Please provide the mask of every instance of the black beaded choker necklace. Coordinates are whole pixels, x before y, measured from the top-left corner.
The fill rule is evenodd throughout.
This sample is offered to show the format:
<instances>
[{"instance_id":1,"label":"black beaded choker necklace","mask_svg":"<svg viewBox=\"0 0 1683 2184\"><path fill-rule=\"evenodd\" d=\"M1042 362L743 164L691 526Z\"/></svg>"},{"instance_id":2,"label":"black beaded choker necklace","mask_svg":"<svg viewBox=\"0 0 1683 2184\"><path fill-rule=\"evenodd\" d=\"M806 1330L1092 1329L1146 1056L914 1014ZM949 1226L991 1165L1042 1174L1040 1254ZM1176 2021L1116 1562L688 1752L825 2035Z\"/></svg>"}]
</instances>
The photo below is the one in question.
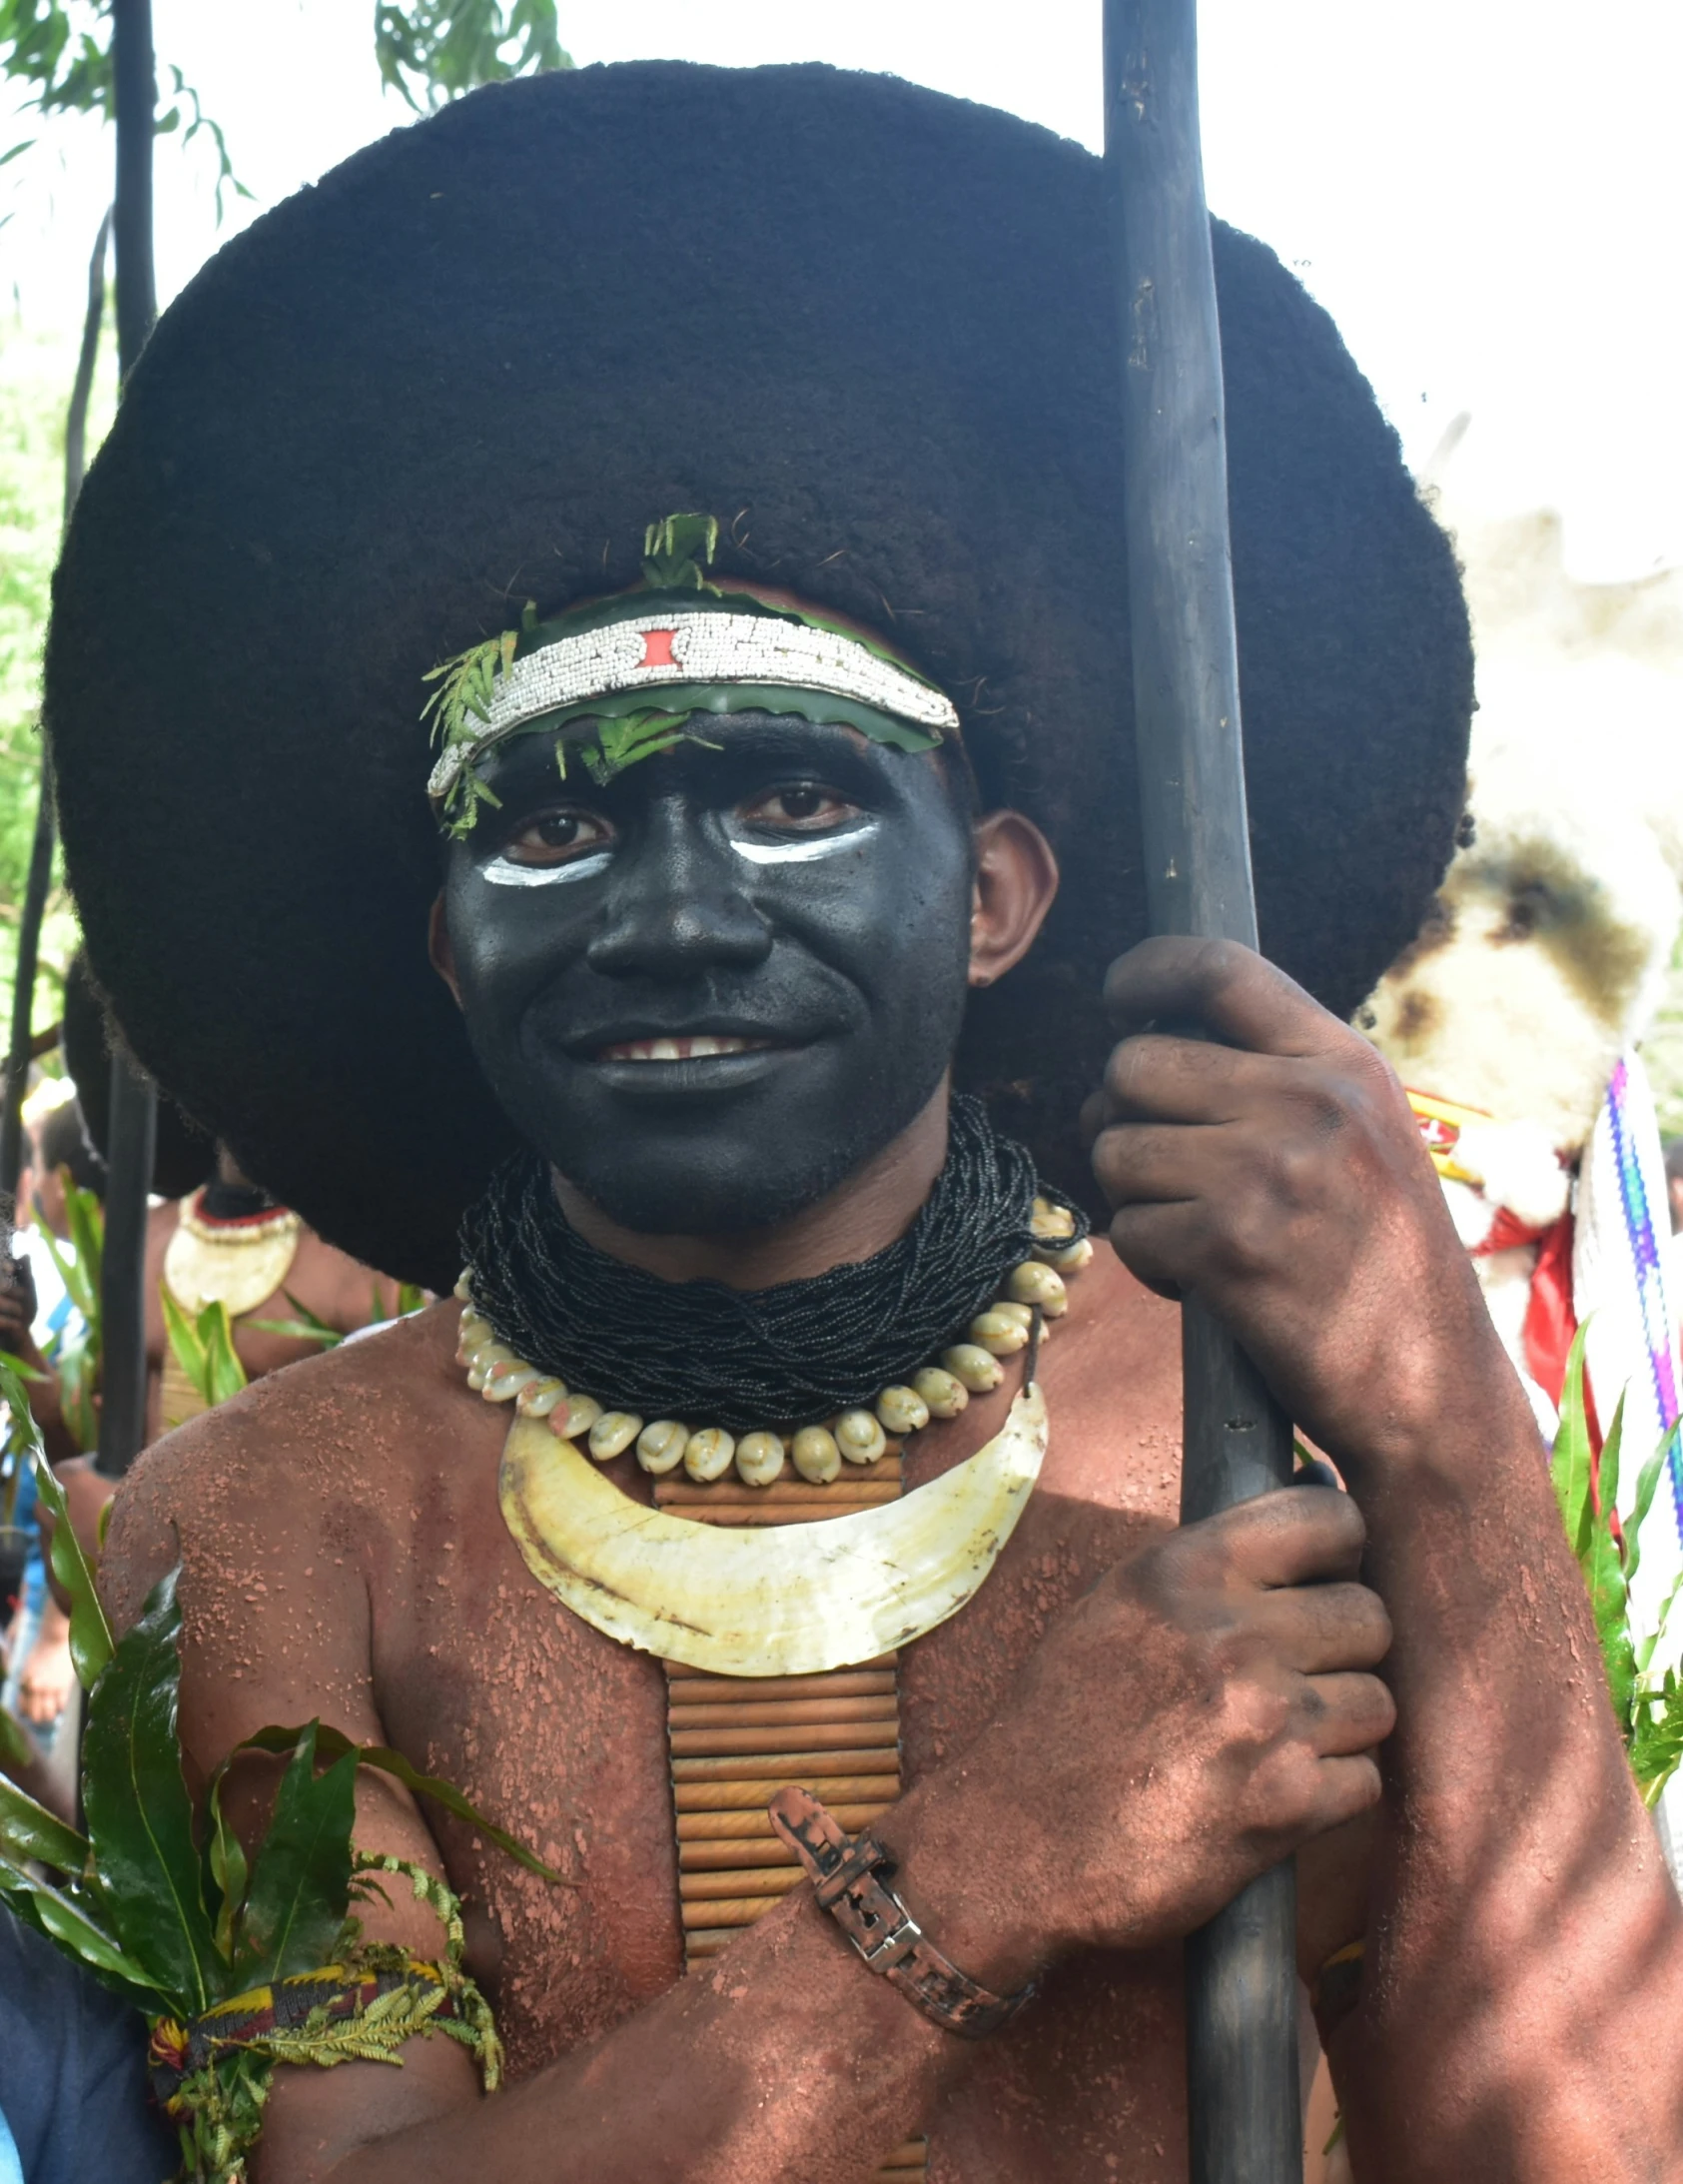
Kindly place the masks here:
<instances>
[{"instance_id":1,"label":"black beaded choker necklace","mask_svg":"<svg viewBox=\"0 0 1683 2184\"><path fill-rule=\"evenodd\" d=\"M904 1379L992 1302L1009 1270L1030 1256L1037 1241L1031 1225L1037 1195L1069 1210L1077 1239L1090 1229L1086 1214L1039 1181L1027 1150L996 1134L980 1101L954 1096L947 1159L924 1206L907 1234L869 1260L840 1266L814 1278L747 1293L710 1281L670 1284L598 1251L573 1231L558 1208L546 1162L529 1148L507 1160L463 1220L460 1237L473 1305L512 1354L545 1374L591 1390L606 1405L645 1417L706 1418L735 1434L771 1421L792 1429L867 1403L886 1385Z\"/></svg>"}]
</instances>

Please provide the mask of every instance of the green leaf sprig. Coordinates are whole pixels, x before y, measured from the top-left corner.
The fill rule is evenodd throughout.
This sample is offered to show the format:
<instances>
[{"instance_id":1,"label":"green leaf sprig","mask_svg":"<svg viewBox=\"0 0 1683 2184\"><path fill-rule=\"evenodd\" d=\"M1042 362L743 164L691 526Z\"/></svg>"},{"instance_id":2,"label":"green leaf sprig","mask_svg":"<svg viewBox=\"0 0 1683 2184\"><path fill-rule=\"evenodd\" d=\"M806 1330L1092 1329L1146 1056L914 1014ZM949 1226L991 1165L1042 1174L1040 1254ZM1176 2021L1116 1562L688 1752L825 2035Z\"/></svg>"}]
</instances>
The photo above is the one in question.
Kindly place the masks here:
<instances>
[{"instance_id":1,"label":"green leaf sprig","mask_svg":"<svg viewBox=\"0 0 1683 2184\"><path fill-rule=\"evenodd\" d=\"M406 1951L363 1941L352 1903L366 1890L358 1874L404 1871L445 1920L446 1944L436 1988L411 1981L396 2000L386 1991L347 2017L321 2005L302 2026L237 2042L185 2076L171 2107L182 2127L186 2177L198 2184L237 2184L257 2132L276 2060L331 2064L363 2055L392 2062L405 2038L435 2030L469 2045L492 2085L499 2053L488 2009L463 1970L459 1910L444 1884L399 1860L362 1858L354 1847L356 1773L372 1766L445 1808L541 1877L570 1885L448 1783L421 1773L391 1747L358 1744L319 1720L258 1731L212 1774L200 1819L183 1774L178 1730L181 1621L176 1569L159 1581L135 1626L115 1641L17 1376L0 1366L0 1390L54 1526L53 1568L71 1598L71 1657L87 1693L82 1788L86 1833L66 1824L11 1781L0 1776L0 1901L143 2013L166 2048L184 2052L194 2020L255 1990L335 1965L345 1981L405 1971ZM227 1768L241 1752L265 1752L286 1760L267 1825L250 1855L225 1815Z\"/></svg>"},{"instance_id":2,"label":"green leaf sprig","mask_svg":"<svg viewBox=\"0 0 1683 2184\"><path fill-rule=\"evenodd\" d=\"M104 1235L104 1210L96 1193L77 1187L67 1166L58 1172L63 1189L69 1230L68 1251L43 1226L40 1237L76 1312L75 1333L64 1333L51 1348L47 1359L59 1382L62 1415L80 1450L91 1453L98 1446L99 1416L96 1400L103 1356L103 1325L101 1299Z\"/></svg>"},{"instance_id":3,"label":"green leaf sprig","mask_svg":"<svg viewBox=\"0 0 1683 2184\"><path fill-rule=\"evenodd\" d=\"M211 1300L196 1317L190 1315L174 1296L166 1283L159 1286L168 1340L176 1360L207 1409L216 1408L249 1386L248 1374L235 1348L231 1321L226 1305L219 1299Z\"/></svg>"},{"instance_id":4,"label":"green leaf sprig","mask_svg":"<svg viewBox=\"0 0 1683 2184\"><path fill-rule=\"evenodd\" d=\"M1568 1540L1588 1590L1610 1695L1632 1769L1646 1804L1652 1809L1683 1759L1683 1694L1675 1663L1657 1672L1654 1656L1668 1634L1670 1613L1683 1579L1663 1604L1652 1632L1637 1633L1631 1619L1630 1584L1640 1566L1641 1538L1678 1429L1667 1431L1641 1469L1629 1514L1621 1523L1617 1516L1624 1422L1622 1395L1598 1459L1589 1428L1584 1378L1587 1323L1576 1335L1569 1355L1550 1472Z\"/></svg>"}]
</instances>

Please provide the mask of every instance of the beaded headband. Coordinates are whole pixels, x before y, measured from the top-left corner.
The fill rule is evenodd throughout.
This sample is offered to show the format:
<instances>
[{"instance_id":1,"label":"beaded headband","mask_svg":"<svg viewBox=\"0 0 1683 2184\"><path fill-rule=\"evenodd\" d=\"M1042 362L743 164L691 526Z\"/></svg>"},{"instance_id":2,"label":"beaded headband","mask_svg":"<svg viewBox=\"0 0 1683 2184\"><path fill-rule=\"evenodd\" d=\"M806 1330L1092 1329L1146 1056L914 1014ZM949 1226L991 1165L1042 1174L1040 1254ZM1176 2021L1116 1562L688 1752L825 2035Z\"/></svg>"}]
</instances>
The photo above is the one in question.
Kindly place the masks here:
<instances>
[{"instance_id":1,"label":"beaded headband","mask_svg":"<svg viewBox=\"0 0 1683 2184\"><path fill-rule=\"evenodd\" d=\"M496 802L474 767L487 750L516 732L577 724L588 731L572 745L592 778L603 783L627 765L683 740L706 740L690 725L696 714L762 709L855 727L873 740L909 750L927 750L961 726L952 700L879 642L795 602L709 581L702 571L716 545L717 525L711 518L678 516L650 529L645 540L644 588L539 623L530 604L520 627L449 659L425 678L440 685L424 708L440 748L426 788L441 821L451 833L470 831L479 802ZM568 745L557 741L557 760L564 778Z\"/></svg>"}]
</instances>

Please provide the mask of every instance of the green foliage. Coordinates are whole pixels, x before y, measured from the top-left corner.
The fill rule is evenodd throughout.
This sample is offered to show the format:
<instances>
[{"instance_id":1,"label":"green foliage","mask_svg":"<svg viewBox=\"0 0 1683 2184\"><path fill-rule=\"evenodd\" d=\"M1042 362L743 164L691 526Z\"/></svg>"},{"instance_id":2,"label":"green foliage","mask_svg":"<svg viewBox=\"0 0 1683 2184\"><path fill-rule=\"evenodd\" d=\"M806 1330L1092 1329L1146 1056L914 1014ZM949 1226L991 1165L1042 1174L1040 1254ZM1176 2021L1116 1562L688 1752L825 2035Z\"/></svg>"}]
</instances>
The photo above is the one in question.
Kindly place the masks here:
<instances>
[{"instance_id":1,"label":"green foliage","mask_svg":"<svg viewBox=\"0 0 1683 2184\"><path fill-rule=\"evenodd\" d=\"M104 1209L96 1193L76 1187L67 1167L59 1171L64 1194L71 1249L67 1253L44 1227L40 1235L78 1316L77 1331L60 1336L48 1360L58 1380L62 1414L81 1451L97 1449L99 1418L96 1400L102 1357L101 1276L103 1260Z\"/></svg>"},{"instance_id":2,"label":"green foliage","mask_svg":"<svg viewBox=\"0 0 1683 2184\"><path fill-rule=\"evenodd\" d=\"M286 1320L250 1320L245 1324L295 1340L316 1342L323 1351L341 1346L346 1338L289 1292L284 1292L295 1316ZM384 1325L393 1317L401 1318L423 1308L427 1293L416 1284L399 1283L396 1314L388 1314L378 1280L373 1286L368 1326Z\"/></svg>"},{"instance_id":3,"label":"green foliage","mask_svg":"<svg viewBox=\"0 0 1683 2184\"><path fill-rule=\"evenodd\" d=\"M246 1388L249 1378L236 1350L228 1310L221 1300L212 1300L192 1319L165 1284L159 1287L167 1334L174 1356L207 1409L218 1407Z\"/></svg>"},{"instance_id":4,"label":"green foliage","mask_svg":"<svg viewBox=\"0 0 1683 2184\"><path fill-rule=\"evenodd\" d=\"M147 1967L149 1978L177 2017L194 2016L216 1998L218 1951L194 1834L192 1806L181 1768L177 1732L180 1615L173 1572L154 1589L141 1619L121 1640L89 1696L83 1754L84 1805L113 1931L128 1956Z\"/></svg>"},{"instance_id":5,"label":"green foliage","mask_svg":"<svg viewBox=\"0 0 1683 2184\"><path fill-rule=\"evenodd\" d=\"M345 1341L343 1335L308 1308L291 1291L284 1291L295 1317L289 1320L250 1320L247 1325L295 1340L316 1342L324 1351L339 1346ZM378 1282L373 1291L374 1309L372 1324L383 1321L386 1316Z\"/></svg>"},{"instance_id":6,"label":"green foliage","mask_svg":"<svg viewBox=\"0 0 1683 2184\"><path fill-rule=\"evenodd\" d=\"M33 841L40 775L39 715L41 652L48 611L50 576L58 552L63 514L65 421L75 362L74 348L62 341L30 340L9 327L0 349L0 1020L9 1023L18 925ZM60 1014L64 973L78 941L75 920L56 865L43 936L33 1020L38 1028L53 1024ZM103 349L87 439L97 447L115 404L115 365L109 344Z\"/></svg>"},{"instance_id":7,"label":"green foliage","mask_svg":"<svg viewBox=\"0 0 1683 2184\"><path fill-rule=\"evenodd\" d=\"M556 0L380 0L375 9L376 56L384 85L397 91L418 114L482 85L526 74L572 67L572 61L559 42Z\"/></svg>"},{"instance_id":8,"label":"green foliage","mask_svg":"<svg viewBox=\"0 0 1683 2184\"><path fill-rule=\"evenodd\" d=\"M114 1645L17 1376L0 1366L0 1389L16 1439L34 1465L41 1504L56 1520L54 1566L72 1596L71 1654L88 1695L82 1785L87 1834L66 1825L14 1784L0 1777L0 1901L147 2015L164 2053L181 2055L183 2075L170 2109L181 2126L187 2176L204 2184L240 2184L277 2060L328 2065L359 2057L393 2062L406 2039L436 2030L469 2047L493 2087L500 2053L488 2008L464 1973L460 1910L445 1884L398 1858L360 1858L353 1848L356 1770L373 1765L437 1801L540 1874L549 1868L487 1821L465 1797L385 1747L363 1747L315 1720L297 1729L265 1729L238 1749L276 1753L287 1761L267 1826L251 1860L222 1812L227 1761L211 1778L201 1832L183 1774L178 1737L181 1618L174 1570L153 1590L140 1621ZM334 1964L350 1979L393 1974L402 1984L342 2018L322 2003L301 2026L240 2036L196 2068L188 2039L194 2019L257 1988ZM445 1946L436 1981L412 1979L405 1949L364 1942L352 1905L372 1872L403 1873L445 1924ZM447 1995L454 2016L437 2015Z\"/></svg>"},{"instance_id":9,"label":"green foliage","mask_svg":"<svg viewBox=\"0 0 1683 2184\"><path fill-rule=\"evenodd\" d=\"M683 589L717 590L704 573L714 558L720 527L715 517L697 513L676 514L646 528L642 565L643 575L651 588L663 590Z\"/></svg>"},{"instance_id":10,"label":"green foliage","mask_svg":"<svg viewBox=\"0 0 1683 2184\"><path fill-rule=\"evenodd\" d=\"M252 1867L243 1916L242 1945L277 1979L308 1972L328 1962L338 1945L351 1885L357 1751L348 1746L323 1774L315 1772L319 1723L311 1722L299 1734L277 1795L272 1822Z\"/></svg>"},{"instance_id":11,"label":"green foliage","mask_svg":"<svg viewBox=\"0 0 1683 2184\"><path fill-rule=\"evenodd\" d=\"M0 76L26 86L33 94L26 105L42 113L97 111L108 119L113 111L114 93L109 4L94 5L85 0L0 0Z\"/></svg>"},{"instance_id":12,"label":"green foliage","mask_svg":"<svg viewBox=\"0 0 1683 2184\"><path fill-rule=\"evenodd\" d=\"M8 1368L0 1367L0 1397L9 1415L11 1437L35 1472L38 1504L53 1526L50 1566L54 1577L70 1604L68 1640L73 1667L84 1688L91 1689L112 1657L115 1643L98 1595L93 1574L71 1523L62 1487L47 1461L40 1433L31 1413L22 1381Z\"/></svg>"},{"instance_id":13,"label":"green foliage","mask_svg":"<svg viewBox=\"0 0 1683 2184\"><path fill-rule=\"evenodd\" d=\"M258 1731L237 1750L261 1750L277 1755L293 1749L311 1727L315 1727L317 1755L335 1763L354 1751L360 1764L391 1774L414 1795L435 1802L472 1827L531 1872L555 1884L568 1885L561 1877L514 1837L487 1820L468 1800L447 1781L421 1773L398 1749L377 1745L352 1743L341 1732L326 1725L308 1724L303 1728L271 1727Z\"/></svg>"},{"instance_id":14,"label":"green foliage","mask_svg":"<svg viewBox=\"0 0 1683 2184\"><path fill-rule=\"evenodd\" d=\"M665 711L658 708L641 708L619 717L603 717L592 732L575 746L584 766L597 785L605 786L616 774L640 760L667 750L680 741L694 742L708 748L720 748L686 728L691 713ZM557 740L556 756L564 780L566 743Z\"/></svg>"},{"instance_id":15,"label":"green foliage","mask_svg":"<svg viewBox=\"0 0 1683 2184\"><path fill-rule=\"evenodd\" d=\"M1550 1471L1567 1536L1589 1593L1611 1699L1634 1774L1646 1802L1652 1809L1683 1758L1683 1691L1674 1665L1655 1675L1654 1654L1667 1635L1675 1588L1651 1632L1639 1635L1631 1626L1630 1581L1640 1565L1641 1533L1668 1462L1675 1428L1642 1466L1630 1514L1621 1527L1615 1525L1622 1450L1624 1407L1622 1397L1598 1461L1592 1448L1584 1389L1584 1353L1587 1329L1580 1328L1570 1353Z\"/></svg>"},{"instance_id":16,"label":"green foliage","mask_svg":"<svg viewBox=\"0 0 1683 2184\"><path fill-rule=\"evenodd\" d=\"M115 106L111 0L0 0L0 76L28 87L27 108L43 113L97 113L107 122L113 118ZM203 134L209 139L217 158L216 200L219 221L223 214L225 190L249 199L252 193L235 177L222 128L203 112L201 101L178 67L165 66L171 87L160 96L154 134L180 133L184 144Z\"/></svg>"}]
</instances>

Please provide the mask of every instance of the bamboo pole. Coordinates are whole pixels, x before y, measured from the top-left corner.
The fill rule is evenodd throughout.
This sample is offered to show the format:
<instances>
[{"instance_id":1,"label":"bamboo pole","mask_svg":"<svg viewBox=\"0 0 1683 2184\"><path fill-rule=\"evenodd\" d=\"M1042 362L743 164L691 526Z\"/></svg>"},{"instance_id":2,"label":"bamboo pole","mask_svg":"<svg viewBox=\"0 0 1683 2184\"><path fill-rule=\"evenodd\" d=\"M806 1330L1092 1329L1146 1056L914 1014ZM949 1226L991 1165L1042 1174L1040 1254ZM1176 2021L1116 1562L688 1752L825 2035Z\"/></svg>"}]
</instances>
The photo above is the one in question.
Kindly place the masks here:
<instances>
[{"instance_id":1,"label":"bamboo pole","mask_svg":"<svg viewBox=\"0 0 1683 2184\"><path fill-rule=\"evenodd\" d=\"M138 1454L146 1438L146 1370L143 1290L148 1200L156 1143L156 1094L151 1084L118 1052L112 1058L105 1241L101 1301L103 1348L100 1436L96 1468L105 1477L121 1476ZM151 0L112 0L116 125L116 293L120 377L125 385L156 320L152 176L156 97Z\"/></svg>"},{"instance_id":2,"label":"bamboo pole","mask_svg":"<svg viewBox=\"0 0 1683 2184\"><path fill-rule=\"evenodd\" d=\"M1106 155L1120 275L1129 595L1144 852L1153 932L1231 938L1256 947L1258 934L1250 857L1228 515L1224 392L1216 291L1199 130L1196 0L1105 0ZM1254 1882L1187 1945L1188 2070L1192 2184L1284 2184L1302 2174L1294 1967L1294 1869L1287 1863ZM1291 1430L1238 1344L1192 1297L1184 1305L1183 1521L1191 1522L1288 1481Z\"/></svg>"}]
</instances>

